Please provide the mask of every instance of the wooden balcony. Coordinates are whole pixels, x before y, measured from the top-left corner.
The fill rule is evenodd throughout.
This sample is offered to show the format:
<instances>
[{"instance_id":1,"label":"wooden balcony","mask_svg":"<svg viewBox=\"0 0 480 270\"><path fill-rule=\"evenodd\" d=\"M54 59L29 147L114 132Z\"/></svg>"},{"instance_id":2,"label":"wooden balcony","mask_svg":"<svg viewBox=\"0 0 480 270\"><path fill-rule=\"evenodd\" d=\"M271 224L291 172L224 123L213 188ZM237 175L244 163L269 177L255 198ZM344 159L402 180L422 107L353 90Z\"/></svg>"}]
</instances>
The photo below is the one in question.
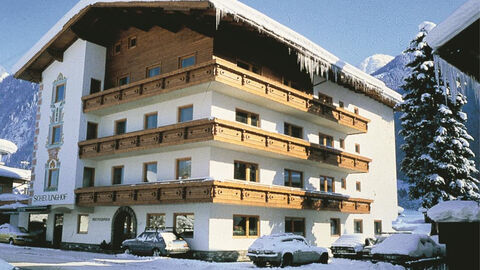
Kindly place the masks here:
<instances>
[{"instance_id":1,"label":"wooden balcony","mask_svg":"<svg viewBox=\"0 0 480 270\"><path fill-rule=\"evenodd\" d=\"M277 154L296 159L309 160L324 165L328 165L335 169L350 172L368 172L371 159L331 148L310 143L304 140L268 131L241 123L228 121L214 118L197 120L165 126L154 129L145 130L79 142L79 152L80 158L90 158L111 156L129 152L149 150L162 147L192 143L211 141L219 146L237 146L241 151L245 150L264 151Z\"/></svg>"},{"instance_id":2,"label":"wooden balcony","mask_svg":"<svg viewBox=\"0 0 480 270\"><path fill-rule=\"evenodd\" d=\"M174 181L100 187L79 188L75 190L77 206L87 206L85 207L100 206L149 205L183 203L218 203L251 206L297 209L306 209L322 211L335 211L348 213L365 214L370 213L370 205L372 200L353 198L338 194L306 191L282 186L270 186L253 183L237 181L193 180L184 181Z\"/></svg>"},{"instance_id":3,"label":"wooden balcony","mask_svg":"<svg viewBox=\"0 0 480 270\"><path fill-rule=\"evenodd\" d=\"M320 122L313 118L314 122L322 124L327 124L332 128L348 134L363 133L367 132L369 120L361 116L334 106L322 99L317 99L310 95L244 69L240 68L233 64L217 57L211 61L139 81L123 86L110 89L82 97L84 113L100 114L109 112L119 105L137 102L139 106L144 106L140 101L149 98L209 82L217 82L223 85L211 88L221 90L230 95L238 95L238 90L243 90L242 93L251 95L253 100L260 100L260 105L264 105L266 100L293 110L296 115L312 120L311 115L317 116ZM236 89L234 91L225 90L225 84ZM205 91L205 88L201 88L197 91Z\"/></svg>"}]
</instances>

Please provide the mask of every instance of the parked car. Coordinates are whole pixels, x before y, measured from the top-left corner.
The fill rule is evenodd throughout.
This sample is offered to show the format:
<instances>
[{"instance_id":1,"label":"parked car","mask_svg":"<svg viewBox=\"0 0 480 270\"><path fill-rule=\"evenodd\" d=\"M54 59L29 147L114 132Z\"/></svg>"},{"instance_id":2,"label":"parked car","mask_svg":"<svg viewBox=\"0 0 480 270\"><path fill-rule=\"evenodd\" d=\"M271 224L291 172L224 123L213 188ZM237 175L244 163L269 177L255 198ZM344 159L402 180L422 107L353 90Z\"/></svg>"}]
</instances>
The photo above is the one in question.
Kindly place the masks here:
<instances>
[{"instance_id":1,"label":"parked car","mask_svg":"<svg viewBox=\"0 0 480 270\"><path fill-rule=\"evenodd\" d=\"M331 249L334 257L349 257L360 256L360 252L367 246L372 245L374 239L367 238L361 234L346 234L341 236L332 244Z\"/></svg>"},{"instance_id":2,"label":"parked car","mask_svg":"<svg viewBox=\"0 0 480 270\"><path fill-rule=\"evenodd\" d=\"M34 242L35 240L35 236L29 233L26 229L22 227L17 227L6 223L2 225L0 225L0 242L5 242L13 245L14 244L30 244Z\"/></svg>"},{"instance_id":3,"label":"parked car","mask_svg":"<svg viewBox=\"0 0 480 270\"><path fill-rule=\"evenodd\" d=\"M122 242L122 247L126 253L142 255L165 256L175 254L182 254L187 253L190 249L186 241L176 235L172 232L161 230L154 230L152 231L146 231L142 233L137 237L133 239L129 239Z\"/></svg>"},{"instance_id":4,"label":"parked car","mask_svg":"<svg viewBox=\"0 0 480 270\"><path fill-rule=\"evenodd\" d=\"M259 267L264 267L267 263L273 266L284 266L300 264L305 264L317 262L326 264L331 256L330 250L326 248L309 245L303 236L288 233L286 234L274 234L260 237L249 247L247 255L254 264Z\"/></svg>"},{"instance_id":5,"label":"parked car","mask_svg":"<svg viewBox=\"0 0 480 270\"><path fill-rule=\"evenodd\" d=\"M367 238L369 243L366 245L364 247L359 253L362 257L368 258L372 256L371 254L371 250L376 246L383 242L389 235L379 235L374 238Z\"/></svg>"},{"instance_id":6,"label":"parked car","mask_svg":"<svg viewBox=\"0 0 480 270\"><path fill-rule=\"evenodd\" d=\"M445 255L444 253L444 249L429 236L424 234L394 234L385 239L385 240L372 248L371 253L376 260L383 260L395 262L399 262L411 260L415 260L421 258L431 258Z\"/></svg>"}]
</instances>

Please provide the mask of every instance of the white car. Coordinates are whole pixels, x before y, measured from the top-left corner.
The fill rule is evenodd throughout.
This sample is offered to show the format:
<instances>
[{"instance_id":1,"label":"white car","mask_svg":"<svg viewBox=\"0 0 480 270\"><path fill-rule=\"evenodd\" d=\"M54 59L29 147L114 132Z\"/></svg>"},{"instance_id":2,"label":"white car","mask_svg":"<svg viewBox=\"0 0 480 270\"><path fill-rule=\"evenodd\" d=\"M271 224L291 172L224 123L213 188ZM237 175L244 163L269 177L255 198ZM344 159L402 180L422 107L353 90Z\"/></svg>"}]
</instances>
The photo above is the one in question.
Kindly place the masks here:
<instances>
[{"instance_id":1,"label":"white car","mask_svg":"<svg viewBox=\"0 0 480 270\"><path fill-rule=\"evenodd\" d=\"M247 255L254 264L259 267L264 267L268 263L273 266L283 266L303 264L314 263L322 263L326 264L331 256L330 250L326 248L309 245L303 236L296 235L289 233L284 234L274 234L260 237L249 247Z\"/></svg>"},{"instance_id":2,"label":"white car","mask_svg":"<svg viewBox=\"0 0 480 270\"><path fill-rule=\"evenodd\" d=\"M385 239L384 241L372 248L371 253L375 259L400 260L405 260L421 258L431 258L439 256L444 256L444 250L441 245L437 244L430 236L423 234L394 234Z\"/></svg>"},{"instance_id":3,"label":"white car","mask_svg":"<svg viewBox=\"0 0 480 270\"><path fill-rule=\"evenodd\" d=\"M366 242L366 237L361 234L346 234L341 236L332 244L331 248L332 252L335 257L356 256L364 249Z\"/></svg>"}]
</instances>

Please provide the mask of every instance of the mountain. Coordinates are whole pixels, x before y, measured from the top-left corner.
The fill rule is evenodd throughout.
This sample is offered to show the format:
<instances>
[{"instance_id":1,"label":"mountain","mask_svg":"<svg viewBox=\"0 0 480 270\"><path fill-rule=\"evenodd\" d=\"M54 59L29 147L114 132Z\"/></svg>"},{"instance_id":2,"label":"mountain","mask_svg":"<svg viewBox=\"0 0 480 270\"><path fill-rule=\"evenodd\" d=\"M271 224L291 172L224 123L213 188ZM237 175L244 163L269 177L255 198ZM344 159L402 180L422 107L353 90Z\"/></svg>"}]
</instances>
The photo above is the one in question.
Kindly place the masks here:
<instances>
[{"instance_id":1,"label":"mountain","mask_svg":"<svg viewBox=\"0 0 480 270\"><path fill-rule=\"evenodd\" d=\"M25 168L31 168L31 163L32 159L37 101L38 85L25 81L15 79L11 74L4 77L0 76L0 138L9 140L13 142L17 145L18 149L16 153L5 158L4 162L9 166L22 168L21 161L28 161L30 164Z\"/></svg>"},{"instance_id":2,"label":"mountain","mask_svg":"<svg viewBox=\"0 0 480 270\"><path fill-rule=\"evenodd\" d=\"M0 67L0 82L1 82L9 75L6 70L6 69L1 66Z\"/></svg>"},{"instance_id":3,"label":"mountain","mask_svg":"<svg viewBox=\"0 0 480 270\"><path fill-rule=\"evenodd\" d=\"M360 63L359 68L360 69L365 72L365 73L370 74L381 68L394 59L394 57L389 55L381 54L377 54L370 56L365 59Z\"/></svg>"}]
</instances>

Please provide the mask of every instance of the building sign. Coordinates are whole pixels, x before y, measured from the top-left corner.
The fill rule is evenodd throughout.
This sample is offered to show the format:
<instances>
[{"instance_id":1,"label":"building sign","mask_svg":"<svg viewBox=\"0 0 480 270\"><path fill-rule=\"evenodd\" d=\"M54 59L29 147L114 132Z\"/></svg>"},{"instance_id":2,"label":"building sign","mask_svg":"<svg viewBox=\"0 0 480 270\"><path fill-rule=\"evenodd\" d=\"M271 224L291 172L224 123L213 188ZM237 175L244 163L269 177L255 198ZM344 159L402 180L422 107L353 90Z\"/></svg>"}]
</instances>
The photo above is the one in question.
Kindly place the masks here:
<instances>
[{"instance_id":1,"label":"building sign","mask_svg":"<svg viewBox=\"0 0 480 270\"><path fill-rule=\"evenodd\" d=\"M33 201L36 202L47 202L62 201L66 200L67 196L67 193L63 193L65 194L52 194L38 195L34 195L33 197Z\"/></svg>"},{"instance_id":2,"label":"building sign","mask_svg":"<svg viewBox=\"0 0 480 270\"><path fill-rule=\"evenodd\" d=\"M92 218L92 221L110 221L110 218L102 218L98 217L100 218Z\"/></svg>"}]
</instances>

